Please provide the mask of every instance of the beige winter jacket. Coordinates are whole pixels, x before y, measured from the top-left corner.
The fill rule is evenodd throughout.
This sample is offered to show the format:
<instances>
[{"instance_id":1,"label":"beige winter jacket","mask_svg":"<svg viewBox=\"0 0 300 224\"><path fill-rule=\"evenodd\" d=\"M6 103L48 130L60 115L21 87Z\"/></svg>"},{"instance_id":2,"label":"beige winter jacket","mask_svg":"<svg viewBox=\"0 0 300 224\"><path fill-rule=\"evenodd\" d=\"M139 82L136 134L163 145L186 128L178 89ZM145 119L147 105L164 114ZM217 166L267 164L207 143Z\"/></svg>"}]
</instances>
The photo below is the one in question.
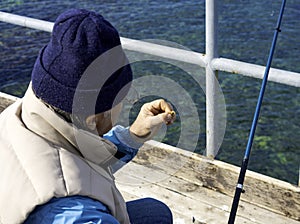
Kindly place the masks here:
<instances>
[{"instance_id":1,"label":"beige winter jacket","mask_svg":"<svg viewBox=\"0 0 300 224\"><path fill-rule=\"evenodd\" d=\"M116 188L112 174L108 171L107 166L114 161L113 156L116 151L115 145L97 136L82 130L77 129L62 119L38 99L35 96L30 85L24 97L9 107L0 115L0 192L0 223L7 224L22 223L34 208L38 205L45 203L54 197L62 197L74 195L84 195L98 200L107 205L113 215L118 219L120 223L129 223L129 220L125 203L120 193Z\"/></svg>"}]
</instances>

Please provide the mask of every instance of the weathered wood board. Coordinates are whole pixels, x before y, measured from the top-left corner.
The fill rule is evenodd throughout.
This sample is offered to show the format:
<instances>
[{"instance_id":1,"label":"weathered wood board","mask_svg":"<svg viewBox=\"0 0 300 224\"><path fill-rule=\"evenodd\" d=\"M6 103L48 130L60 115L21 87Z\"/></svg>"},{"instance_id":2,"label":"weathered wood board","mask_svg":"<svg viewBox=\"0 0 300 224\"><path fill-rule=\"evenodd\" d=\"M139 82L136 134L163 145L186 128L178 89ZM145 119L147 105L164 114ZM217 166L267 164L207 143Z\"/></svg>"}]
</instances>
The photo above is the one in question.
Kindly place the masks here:
<instances>
[{"instance_id":1,"label":"weathered wood board","mask_svg":"<svg viewBox=\"0 0 300 224\"><path fill-rule=\"evenodd\" d=\"M194 217L204 223L225 223L228 218L239 171L239 167L234 166L220 161L214 160L167 145L153 141L148 141L141 149L134 161L126 166L116 174L118 183L121 189L127 193L139 196L146 196L149 191L152 197L160 196L169 203L177 214L181 211L182 218L189 214L189 221ZM242 194L238 214L239 220L235 223L269 223L272 219L272 224L279 223L300 223L300 188L291 184L263 175L251 171L247 171L245 183L245 188L246 192ZM217 222L213 217L223 217L224 221ZM165 196L169 194L173 196Z\"/></svg>"}]
</instances>

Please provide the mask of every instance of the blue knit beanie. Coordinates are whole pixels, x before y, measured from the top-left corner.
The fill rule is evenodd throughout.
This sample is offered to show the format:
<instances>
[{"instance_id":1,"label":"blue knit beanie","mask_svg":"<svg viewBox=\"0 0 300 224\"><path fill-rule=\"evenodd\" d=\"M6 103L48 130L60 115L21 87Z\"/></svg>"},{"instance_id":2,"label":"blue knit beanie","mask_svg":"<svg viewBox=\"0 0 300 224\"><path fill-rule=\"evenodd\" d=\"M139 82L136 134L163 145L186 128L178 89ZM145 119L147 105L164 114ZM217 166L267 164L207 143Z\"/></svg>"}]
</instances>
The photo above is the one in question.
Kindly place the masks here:
<instances>
[{"instance_id":1,"label":"blue knit beanie","mask_svg":"<svg viewBox=\"0 0 300 224\"><path fill-rule=\"evenodd\" d=\"M76 113L84 116L103 112L110 109L124 98L129 88L128 85L132 80L132 71L121 45L119 35L116 29L106 20L100 15L94 12L80 9L73 9L65 12L60 15L55 22L50 42L43 48L40 51L32 72L32 87L35 94L47 103L69 113ZM110 50L115 48L114 54L107 54ZM76 105L74 108L74 100L76 94ZM109 55L103 59L102 55ZM116 66L116 70L111 68ZM117 65L114 64L116 60ZM88 72L89 74L83 75ZM120 61L122 62L120 67Z\"/></svg>"}]
</instances>

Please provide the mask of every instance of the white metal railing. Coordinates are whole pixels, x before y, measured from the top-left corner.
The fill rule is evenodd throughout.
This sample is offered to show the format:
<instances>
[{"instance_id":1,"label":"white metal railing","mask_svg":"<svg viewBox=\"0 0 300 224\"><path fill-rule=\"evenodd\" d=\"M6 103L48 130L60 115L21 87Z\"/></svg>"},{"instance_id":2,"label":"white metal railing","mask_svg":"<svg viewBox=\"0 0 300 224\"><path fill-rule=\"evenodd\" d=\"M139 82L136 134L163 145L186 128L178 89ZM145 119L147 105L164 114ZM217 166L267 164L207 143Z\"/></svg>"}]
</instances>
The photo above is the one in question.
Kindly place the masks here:
<instances>
[{"instance_id":1,"label":"white metal railing","mask_svg":"<svg viewBox=\"0 0 300 224\"><path fill-rule=\"evenodd\" d=\"M212 62L214 58L218 58L217 30L218 20L217 3L219 2L216 0L207 0L205 9L206 21L206 25L205 23L206 31L205 35L206 37L205 45L206 57L205 56L206 64L206 101L206 156L211 157L215 157L217 153L219 148L218 143L219 135L218 131L217 122L219 116L217 106L217 96L218 98L217 89L218 84L217 79L217 69L212 68Z\"/></svg>"},{"instance_id":2,"label":"white metal railing","mask_svg":"<svg viewBox=\"0 0 300 224\"><path fill-rule=\"evenodd\" d=\"M198 65L206 69L206 122L207 124L206 155L213 158L216 154L218 134L216 130L216 125L215 118L217 115L215 95L216 78L216 71L223 71L256 78L262 78L266 67L258 65L224 58L219 58L217 47L217 26L218 22L217 9L217 0L206 1L206 54L160 45L143 41L125 38L121 37L121 42L124 49L145 53L157 56L184 62ZM50 22L3 12L0 11L0 21L48 32L52 32L54 23ZM271 68L269 75L269 80L275 82L297 87L300 87L300 73Z\"/></svg>"}]
</instances>

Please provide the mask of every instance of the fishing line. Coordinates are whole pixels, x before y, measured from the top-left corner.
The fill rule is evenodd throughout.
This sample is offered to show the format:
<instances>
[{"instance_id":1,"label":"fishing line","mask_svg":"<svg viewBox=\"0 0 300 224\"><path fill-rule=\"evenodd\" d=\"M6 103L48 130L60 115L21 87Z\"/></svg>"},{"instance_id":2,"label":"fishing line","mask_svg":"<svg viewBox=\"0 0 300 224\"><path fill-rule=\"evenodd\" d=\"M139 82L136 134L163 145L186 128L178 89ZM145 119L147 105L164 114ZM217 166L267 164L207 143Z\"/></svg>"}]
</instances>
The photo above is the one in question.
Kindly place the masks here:
<instances>
[{"instance_id":1,"label":"fishing line","mask_svg":"<svg viewBox=\"0 0 300 224\"><path fill-rule=\"evenodd\" d=\"M280 27L283 15L285 5L286 1L284 0L282 2L280 11L279 16L277 22L276 29L275 29L272 43L269 54L268 60L266 66L264 75L257 103L251 128L245 153L242 163L239 176L238 178L238 182L236 186L235 194L233 200L230 214L228 222L228 224L234 224L237 211L241 193L245 192L243 191L243 185L247 168L250 155L256 127L257 125L258 120L264 94L267 83L268 76L271 65L272 60L279 32L281 32Z\"/></svg>"}]
</instances>

